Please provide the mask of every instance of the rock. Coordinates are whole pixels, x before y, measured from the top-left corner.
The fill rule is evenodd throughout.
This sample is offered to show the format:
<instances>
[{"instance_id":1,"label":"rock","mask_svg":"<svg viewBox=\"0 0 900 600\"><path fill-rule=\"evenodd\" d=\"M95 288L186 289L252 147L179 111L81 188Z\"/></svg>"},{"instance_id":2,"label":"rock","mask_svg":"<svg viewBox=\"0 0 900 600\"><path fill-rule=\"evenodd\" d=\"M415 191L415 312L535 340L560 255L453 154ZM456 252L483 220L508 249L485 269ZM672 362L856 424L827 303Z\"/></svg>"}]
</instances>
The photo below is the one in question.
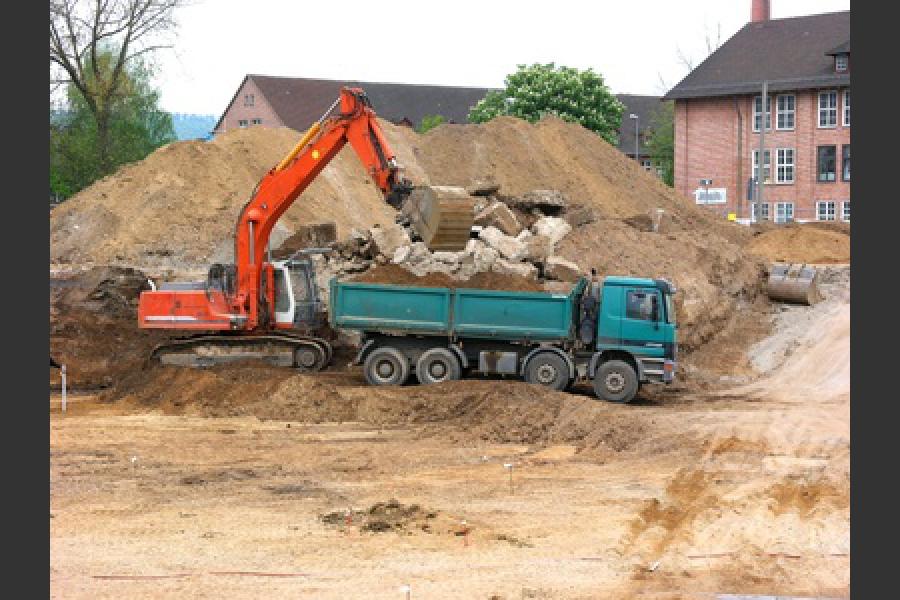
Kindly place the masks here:
<instances>
[{"instance_id":1,"label":"rock","mask_svg":"<svg viewBox=\"0 0 900 600\"><path fill-rule=\"evenodd\" d=\"M477 214L474 221L475 224L485 227L494 226L508 236L517 236L522 230L522 226L516 217L506 205L500 202L495 201Z\"/></svg>"},{"instance_id":2,"label":"rock","mask_svg":"<svg viewBox=\"0 0 900 600\"><path fill-rule=\"evenodd\" d=\"M401 264L405 262L409 256L411 252L411 246L403 246L396 249L392 257L391 261L395 264Z\"/></svg>"},{"instance_id":3,"label":"rock","mask_svg":"<svg viewBox=\"0 0 900 600\"><path fill-rule=\"evenodd\" d=\"M546 214L551 214L555 215L561 213L568 205L568 199L561 191L555 190L533 190L515 199L514 205L524 210L537 209Z\"/></svg>"},{"instance_id":4,"label":"rock","mask_svg":"<svg viewBox=\"0 0 900 600\"><path fill-rule=\"evenodd\" d=\"M575 282L583 275L582 271L578 265L559 256L549 256L544 264L544 276L549 279L567 282Z\"/></svg>"},{"instance_id":5,"label":"rock","mask_svg":"<svg viewBox=\"0 0 900 600\"><path fill-rule=\"evenodd\" d=\"M515 238L505 234L495 227L490 226L483 229L479 234L479 238L505 258L515 261L521 260L525 256L526 248L526 244Z\"/></svg>"},{"instance_id":6,"label":"rock","mask_svg":"<svg viewBox=\"0 0 900 600\"><path fill-rule=\"evenodd\" d=\"M532 228L533 232L538 235L543 235L549 238L554 246L572 230L572 226L563 219L556 217L543 217L534 223Z\"/></svg>"},{"instance_id":7,"label":"rock","mask_svg":"<svg viewBox=\"0 0 900 600\"><path fill-rule=\"evenodd\" d=\"M500 258L495 261L491 267L491 271L501 274L520 276L525 278L532 279L536 278L538 271L537 267L529 263L525 263L513 262Z\"/></svg>"},{"instance_id":8,"label":"rock","mask_svg":"<svg viewBox=\"0 0 900 600\"><path fill-rule=\"evenodd\" d=\"M465 251L461 252L457 252L437 251L432 254L432 258L436 261L448 264L458 264L463 256L465 255Z\"/></svg>"},{"instance_id":9,"label":"rock","mask_svg":"<svg viewBox=\"0 0 900 600\"><path fill-rule=\"evenodd\" d=\"M565 213L563 217L573 228L582 226L596 221L596 215L590 207L583 207L572 208Z\"/></svg>"},{"instance_id":10,"label":"rock","mask_svg":"<svg viewBox=\"0 0 900 600\"><path fill-rule=\"evenodd\" d=\"M401 226L397 224L391 224L383 226L376 225L369 230L374 244L375 251L386 256L393 256L397 249L403 246L410 245L411 241L407 231Z\"/></svg>"},{"instance_id":11,"label":"rock","mask_svg":"<svg viewBox=\"0 0 900 600\"><path fill-rule=\"evenodd\" d=\"M361 230L355 227L350 230L349 239L360 241L359 245L363 245L371 238L369 232Z\"/></svg>"},{"instance_id":12,"label":"rock","mask_svg":"<svg viewBox=\"0 0 900 600\"><path fill-rule=\"evenodd\" d=\"M486 246L483 243L475 249L473 253L473 264L475 272L485 272L490 270L494 262L498 260L500 256L499 252L493 248Z\"/></svg>"},{"instance_id":13,"label":"rock","mask_svg":"<svg viewBox=\"0 0 900 600\"><path fill-rule=\"evenodd\" d=\"M487 197L496 194L500 188L500 184L492 181L477 181L465 188L468 194L474 196Z\"/></svg>"},{"instance_id":14,"label":"rock","mask_svg":"<svg viewBox=\"0 0 900 600\"><path fill-rule=\"evenodd\" d=\"M534 234L528 229L523 229L516 237L516 239L523 242L527 242Z\"/></svg>"}]
</instances>

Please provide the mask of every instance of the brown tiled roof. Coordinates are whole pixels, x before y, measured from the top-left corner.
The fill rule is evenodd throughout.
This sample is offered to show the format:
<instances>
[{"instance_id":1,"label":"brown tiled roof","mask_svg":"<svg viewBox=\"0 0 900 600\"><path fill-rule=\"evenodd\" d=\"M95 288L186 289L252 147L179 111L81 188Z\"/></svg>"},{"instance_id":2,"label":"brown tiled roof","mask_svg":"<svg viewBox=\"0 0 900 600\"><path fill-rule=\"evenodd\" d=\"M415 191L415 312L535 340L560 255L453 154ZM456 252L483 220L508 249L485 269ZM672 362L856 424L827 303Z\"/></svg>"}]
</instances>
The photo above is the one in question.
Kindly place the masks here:
<instances>
[{"instance_id":1,"label":"brown tiled roof","mask_svg":"<svg viewBox=\"0 0 900 600\"><path fill-rule=\"evenodd\" d=\"M469 109L487 94L490 88L453 87L447 86L386 83L247 75L254 81L273 109L286 126L299 131L305 130L324 113L339 95L341 86L361 87L366 92L379 116L395 123L407 119L418 126L425 115L441 114L449 121L460 123L466 122Z\"/></svg>"},{"instance_id":2,"label":"brown tiled roof","mask_svg":"<svg viewBox=\"0 0 900 600\"><path fill-rule=\"evenodd\" d=\"M850 73L834 73L833 58L827 53L845 45L849 53L850 23L850 11L832 13L748 23L665 95L664 99L718 96L758 92L764 80L768 80L770 91L850 85Z\"/></svg>"}]
</instances>

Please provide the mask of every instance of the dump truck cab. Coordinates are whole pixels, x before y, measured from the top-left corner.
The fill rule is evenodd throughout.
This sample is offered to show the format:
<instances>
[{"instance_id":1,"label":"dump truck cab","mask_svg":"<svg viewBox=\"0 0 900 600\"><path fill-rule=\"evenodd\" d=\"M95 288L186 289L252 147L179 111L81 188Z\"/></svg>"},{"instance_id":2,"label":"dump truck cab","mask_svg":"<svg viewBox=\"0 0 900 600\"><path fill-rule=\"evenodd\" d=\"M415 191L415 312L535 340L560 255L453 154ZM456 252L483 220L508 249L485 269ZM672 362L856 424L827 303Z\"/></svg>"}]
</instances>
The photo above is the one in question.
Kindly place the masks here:
<instances>
[{"instance_id":1,"label":"dump truck cab","mask_svg":"<svg viewBox=\"0 0 900 600\"><path fill-rule=\"evenodd\" d=\"M598 385L607 387L606 392L615 396L622 386L627 384L628 375L620 372L608 376L606 381L597 381L598 371L607 363L614 361L627 362L634 371L639 383L669 383L673 381L677 350L675 305L674 300L675 286L667 280L617 276L605 277L601 285L592 285L590 290L597 298L596 332L588 375L595 383L595 392Z\"/></svg>"}]
</instances>

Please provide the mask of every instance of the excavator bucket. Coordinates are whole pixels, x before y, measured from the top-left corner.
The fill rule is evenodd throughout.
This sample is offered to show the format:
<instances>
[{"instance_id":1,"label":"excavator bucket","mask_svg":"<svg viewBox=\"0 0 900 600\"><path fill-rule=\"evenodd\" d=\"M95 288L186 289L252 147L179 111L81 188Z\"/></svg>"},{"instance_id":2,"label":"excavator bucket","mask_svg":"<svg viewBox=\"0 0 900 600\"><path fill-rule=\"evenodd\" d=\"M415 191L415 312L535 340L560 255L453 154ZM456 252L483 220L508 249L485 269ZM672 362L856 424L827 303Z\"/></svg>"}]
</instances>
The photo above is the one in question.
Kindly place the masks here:
<instances>
[{"instance_id":1,"label":"excavator bucket","mask_svg":"<svg viewBox=\"0 0 900 600\"><path fill-rule=\"evenodd\" d=\"M475 216L474 211L475 199L468 194L464 188L448 186L421 186L413 189L401 208L402 215L408 219L413 230L419 235L431 251L460 251L464 249L469 239Z\"/></svg>"},{"instance_id":2,"label":"excavator bucket","mask_svg":"<svg viewBox=\"0 0 900 600\"><path fill-rule=\"evenodd\" d=\"M812 305L824 299L817 285L817 272L815 268L796 264L773 264L770 269L767 290L770 299L777 301L809 305Z\"/></svg>"}]
</instances>

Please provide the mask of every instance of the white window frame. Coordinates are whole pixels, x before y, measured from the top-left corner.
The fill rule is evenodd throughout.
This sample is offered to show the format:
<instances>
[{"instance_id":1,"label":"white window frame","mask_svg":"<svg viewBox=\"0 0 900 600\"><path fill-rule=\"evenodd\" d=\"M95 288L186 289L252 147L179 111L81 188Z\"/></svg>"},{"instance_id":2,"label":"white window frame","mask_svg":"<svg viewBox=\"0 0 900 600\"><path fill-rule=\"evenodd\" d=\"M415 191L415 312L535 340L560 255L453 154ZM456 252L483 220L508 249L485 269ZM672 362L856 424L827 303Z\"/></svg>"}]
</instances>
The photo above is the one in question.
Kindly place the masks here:
<instances>
[{"instance_id":1,"label":"white window frame","mask_svg":"<svg viewBox=\"0 0 900 600\"><path fill-rule=\"evenodd\" d=\"M763 168L763 175L765 176L768 170L768 175L763 182L764 184L768 184L772 183L772 164L771 149L767 149L764 151ZM759 153L759 149L753 149L751 155L751 177L754 182L758 182L759 178L758 179L759 162L758 157Z\"/></svg>"},{"instance_id":2,"label":"white window frame","mask_svg":"<svg viewBox=\"0 0 900 600\"><path fill-rule=\"evenodd\" d=\"M794 148L776 148L776 184L793 184L795 175L795 152ZM790 173L790 178L787 178L788 168ZM789 155L790 161L787 160ZM784 172L784 177L781 176Z\"/></svg>"},{"instance_id":3,"label":"white window frame","mask_svg":"<svg viewBox=\"0 0 900 600\"><path fill-rule=\"evenodd\" d=\"M644 158L640 159L640 164L642 168L647 171L651 171L652 167L652 163L651 159L647 159Z\"/></svg>"},{"instance_id":4,"label":"white window frame","mask_svg":"<svg viewBox=\"0 0 900 600\"><path fill-rule=\"evenodd\" d=\"M839 54L835 56L835 70L838 72L846 72L849 67L849 56L845 54ZM843 59L843 65L840 63Z\"/></svg>"},{"instance_id":5,"label":"white window frame","mask_svg":"<svg viewBox=\"0 0 900 600\"><path fill-rule=\"evenodd\" d=\"M842 124L845 128L850 126L850 89L843 91L843 109L842 111L843 115Z\"/></svg>"},{"instance_id":6,"label":"white window frame","mask_svg":"<svg viewBox=\"0 0 900 600\"><path fill-rule=\"evenodd\" d=\"M262 119L260 118L255 118L251 120L251 125L261 125L262 123Z\"/></svg>"},{"instance_id":7,"label":"white window frame","mask_svg":"<svg viewBox=\"0 0 900 600\"><path fill-rule=\"evenodd\" d=\"M850 222L850 200L846 201L842 201L841 206L841 219L846 222Z\"/></svg>"},{"instance_id":8,"label":"white window frame","mask_svg":"<svg viewBox=\"0 0 900 600\"><path fill-rule=\"evenodd\" d=\"M836 202L832 200L828 200L826 201L816 201L816 221L836 221Z\"/></svg>"},{"instance_id":9,"label":"white window frame","mask_svg":"<svg viewBox=\"0 0 900 600\"><path fill-rule=\"evenodd\" d=\"M240 119L238 122L238 126L241 128L245 128L248 127L248 120L244 119Z\"/></svg>"},{"instance_id":10,"label":"white window frame","mask_svg":"<svg viewBox=\"0 0 900 600\"><path fill-rule=\"evenodd\" d=\"M836 90L819 91L818 98L818 116L817 120L818 128L829 129L837 127L837 112L838 96ZM833 105L823 107L823 99L830 99L833 95ZM827 117L826 121L831 121L823 125L823 114ZM831 104L830 102L825 104Z\"/></svg>"},{"instance_id":11,"label":"white window frame","mask_svg":"<svg viewBox=\"0 0 900 600\"><path fill-rule=\"evenodd\" d=\"M795 129L796 113L796 96L793 94L776 95L776 130L790 131ZM783 116L786 122L788 115L790 118L791 122L790 126L781 126L782 116ZM791 101L791 108L787 109L787 101L788 97ZM786 108L782 109L782 100L784 99L784 107Z\"/></svg>"},{"instance_id":12,"label":"white window frame","mask_svg":"<svg viewBox=\"0 0 900 600\"><path fill-rule=\"evenodd\" d=\"M770 220L770 203L764 201L761 205L757 202L753 202L751 205L751 222L758 222L761 220Z\"/></svg>"},{"instance_id":13,"label":"white window frame","mask_svg":"<svg viewBox=\"0 0 900 600\"><path fill-rule=\"evenodd\" d=\"M841 162L840 169L841 173L840 177L840 181L846 182L850 182L851 180L850 176L844 178L844 175L847 170L847 163L851 161L849 161L850 156L848 156L849 152L845 154L845 148L849 148L850 144L842 144L841 147Z\"/></svg>"},{"instance_id":14,"label":"white window frame","mask_svg":"<svg viewBox=\"0 0 900 600\"><path fill-rule=\"evenodd\" d=\"M775 205L775 223L785 223L794 221L794 202L777 202Z\"/></svg>"},{"instance_id":15,"label":"white window frame","mask_svg":"<svg viewBox=\"0 0 900 600\"><path fill-rule=\"evenodd\" d=\"M727 192L726 188L710 188L700 187L695 190L695 202L699 205L726 204L727 202ZM708 201L711 196L717 197L716 201Z\"/></svg>"},{"instance_id":16,"label":"white window frame","mask_svg":"<svg viewBox=\"0 0 900 600\"><path fill-rule=\"evenodd\" d=\"M753 126L753 132L759 132L760 128L758 123L762 121L760 110L761 110L762 106L761 96L755 96L752 101L753 115L752 128ZM771 113L772 107L772 99L771 95L767 95L766 108L766 131L772 131Z\"/></svg>"}]
</instances>

